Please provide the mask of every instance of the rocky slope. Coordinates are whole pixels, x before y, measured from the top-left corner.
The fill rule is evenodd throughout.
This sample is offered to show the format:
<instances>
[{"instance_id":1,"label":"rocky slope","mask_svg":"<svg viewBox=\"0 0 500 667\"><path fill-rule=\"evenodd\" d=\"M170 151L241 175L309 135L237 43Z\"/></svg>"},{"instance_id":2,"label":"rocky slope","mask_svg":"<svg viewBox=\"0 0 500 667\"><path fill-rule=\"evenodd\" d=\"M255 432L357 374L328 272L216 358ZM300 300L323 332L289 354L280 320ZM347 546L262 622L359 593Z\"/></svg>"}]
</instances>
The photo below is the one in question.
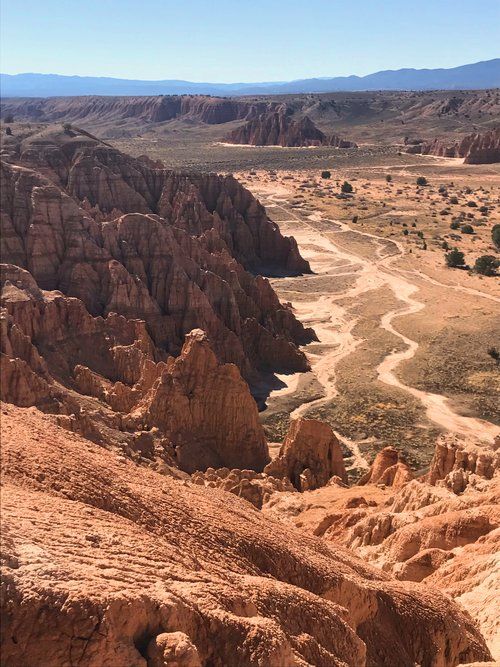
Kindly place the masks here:
<instances>
[{"instance_id":1,"label":"rocky slope","mask_svg":"<svg viewBox=\"0 0 500 667\"><path fill-rule=\"evenodd\" d=\"M476 133L468 135L452 144L450 144L441 139L436 139L431 142L418 142L408 147L407 153L438 155L442 157L447 157L464 158L464 162L468 164L487 164L500 162L500 129L493 129L484 133Z\"/></svg>"},{"instance_id":2,"label":"rocky slope","mask_svg":"<svg viewBox=\"0 0 500 667\"><path fill-rule=\"evenodd\" d=\"M57 290L82 300L91 316L105 316L111 312L145 320L154 344L172 354L179 354L185 334L197 327L206 331L220 360L235 363L249 382L258 381L262 372L301 370L307 367L304 355L295 347L314 336L297 321L288 306L280 304L267 279L248 273L260 269L280 273L309 271L308 264L300 257L294 240L281 236L278 227L268 219L262 206L234 178L180 174L129 157L73 131L69 136L42 135L22 143L2 166L2 261L27 269L41 289Z\"/></svg>"},{"instance_id":3,"label":"rocky slope","mask_svg":"<svg viewBox=\"0 0 500 667\"><path fill-rule=\"evenodd\" d=\"M307 116L328 135L336 125L360 142L377 139L383 143L399 141L402 123L406 130L430 137L443 136L443 132L472 132L475 126L485 131L497 125L500 112L500 97L497 90L486 91L464 91L396 92L386 91L227 98L194 95L172 96L97 96L37 98L3 98L0 103L0 115L2 119L13 115L16 122L74 123L85 127L104 137L132 137L152 129L156 132L168 131L168 124L180 121L187 127L194 125L206 130L213 141L208 125L251 120L262 114L284 107L297 119Z\"/></svg>"},{"instance_id":4,"label":"rocky slope","mask_svg":"<svg viewBox=\"0 0 500 667\"><path fill-rule=\"evenodd\" d=\"M317 128L308 116L294 120L284 105L277 110L264 113L250 119L245 124L229 133L223 140L229 143L262 146L302 147L313 146L333 146L339 148L355 148L355 143L340 139L337 135L327 136Z\"/></svg>"},{"instance_id":5,"label":"rocky slope","mask_svg":"<svg viewBox=\"0 0 500 667\"><path fill-rule=\"evenodd\" d=\"M389 448L378 454L367 476L357 486L346 488L337 483L304 494L274 493L263 507L263 511L270 516L286 518L294 525L329 542L346 546L360 557L405 582L421 582L445 592L457 599L477 620L496 658L500 658L500 625L497 612L497 602L500 591L500 571L498 567L498 542L500 535L500 442L490 448L452 439L444 439L438 443L429 472L423 477L413 480L395 451Z\"/></svg>"},{"instance_id":6,"label":"rocky slope","mask_svg":"<svg viewBox=\"0 0 500 667\"><path fill-rule=\"evenodd\" d=\"M490 659L489 652L469 616L441 592L429 586L402 583L364 563L344 549L311 537L263 516L247 502L225 492L176 480L143 468L58 427L34 408L23 409L5 405L2 410L2 506L3 604L2 643L3 659L13 667L29 665L52 667L73 664L91 666L161 667L174 664L185 667L329 666L426 665L437 667Z\"/></svg>"},{"instance_id":7,"label":"rocky slope","mask_svg":"<svg viewBox=\"0 0 500 667\"><path fill-rule=\"evenodd\" d=\"M199 95L160 95L156 96L88 96L20 99L3 100L1 108L2 117L12 113L16 118L42 122L51 122L66 121L85 124L115 122L132 119L149 123L159 123L179 118L198 121L209 124L218 124L243 119L259 110L264 111L268 106L267 102L255 103L247 100Z\"/></svg>"}]
</instances>

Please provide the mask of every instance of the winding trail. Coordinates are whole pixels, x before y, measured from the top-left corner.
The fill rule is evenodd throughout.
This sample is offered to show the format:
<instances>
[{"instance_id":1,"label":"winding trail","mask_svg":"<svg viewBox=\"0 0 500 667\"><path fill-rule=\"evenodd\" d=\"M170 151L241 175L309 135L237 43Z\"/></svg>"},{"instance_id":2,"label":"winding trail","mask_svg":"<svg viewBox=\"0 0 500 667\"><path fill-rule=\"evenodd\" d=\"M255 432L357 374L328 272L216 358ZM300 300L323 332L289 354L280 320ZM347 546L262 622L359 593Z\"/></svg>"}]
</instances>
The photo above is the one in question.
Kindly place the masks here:
<instances>
[{"instance_id":1,"label":"winding trail","mask_svg":"<svg viewBox=\"0 0 500 667\"><path fill-rule=\"evenodd\" d=\"M492 295L457 285L445 285L417 270L411 271L394 267L391 263L405 253L402 244L394 240L355 230L340 221L323 219L320 213L309 215L307 219L296 215L277 194L263 194L263 202L269 209L278 208L290 218L280 221L294 224L293 232L303 256L309 260L315 273L311 276L302 276L301 280L312 280L319 275L342 276L351 275L355 284L341 293L311 294L311 301L298 301L294 303L296 314L303 323L315 329L320 342L319 352L317 343L310 344L305 349L314 373L324 392L324 397L300 405L290 414L292 418L303 416L311 409L325 404L337 395L335 370L340 361L353 352L364 339L355 337L352 331L359 320L339 304L339 300L352 300L364 293L385 286L389 287L401 306L384 314L381 319L380 327L402 341L405 347L402 351L392 350L376 368L379 381L407 392L421 401L426 410L427 418L446 431L489 442L500 434L500 428L487 421L457 414L450 406L446 396L423 391L407 385L397 378L395 371L401 362L412 358L419 347L418 343L399 332L392 323L398 318L416 313L426 306L414 297L419 290L418 280L424 280L446 290L456 290L500 303L500 299ZM367 239L374 246L375 258L371 259L361 256L342 245L342 238L347 232ZM368 466L359 449L359 444L366 441L353 441L336 434L353 451L354 465L364 468ZM293 376L284 378L292 394L296 383ZM327 232L317 227L323 221L332 225ZM274 284L280 294L279 285L278 279ZM278 396L280 392L273 392L270 397ZM336 273L340 267L344 272Z\"/></svg>"}]
</instances>

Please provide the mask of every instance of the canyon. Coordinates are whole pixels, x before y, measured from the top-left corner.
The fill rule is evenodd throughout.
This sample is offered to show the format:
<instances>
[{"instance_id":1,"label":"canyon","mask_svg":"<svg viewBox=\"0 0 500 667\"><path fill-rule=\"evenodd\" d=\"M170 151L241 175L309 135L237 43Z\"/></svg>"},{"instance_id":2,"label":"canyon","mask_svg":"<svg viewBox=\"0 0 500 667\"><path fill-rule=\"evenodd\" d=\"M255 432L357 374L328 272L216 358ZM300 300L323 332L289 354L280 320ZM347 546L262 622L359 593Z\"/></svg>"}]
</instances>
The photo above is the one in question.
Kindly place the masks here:
<instances>
[{"instance_id":1,"label":"canyon","mask_svg":"<svg viewBox=\"0 0 500 667\"><path fill-rule=\"evenodd\" d=\"M1 263L2 657L6 665L142 667L391 667L485 665L500 657L497 608L500 471L500 428L487 416L462 412L450 392L418 387L408 379L408 367L428 346L420 317L439 305L450 321L462 311L481 305L471 317L493 318L500 298L488 280L468 275L455 285L433 271L401 242L344 217L328 212L353 200L319 175L316 184L288 172L225 174L168 169L159 157L131 156L74 123L76 118L126 117L149 123L171 122L181 115L210 126L234 122L233 137L285 147L347 148L305 116L295 118L270 101L161 96L139 100L75 98L70 115L66 100L18 102L18 114L54 114L65 126L34 124L3 139L1 174ZM360 407L350 403L349 383L359 397L368 392L380 416L365 420ZM377 422L396 417L404 424L383 432ZM493 383L495 370L485 366L481 376ZM475 155L490 148L489 140L479 142ZM276 121L286 134L273 134ZM360 174L351 179L360 192Z\"/></svg>"}]
</instances>

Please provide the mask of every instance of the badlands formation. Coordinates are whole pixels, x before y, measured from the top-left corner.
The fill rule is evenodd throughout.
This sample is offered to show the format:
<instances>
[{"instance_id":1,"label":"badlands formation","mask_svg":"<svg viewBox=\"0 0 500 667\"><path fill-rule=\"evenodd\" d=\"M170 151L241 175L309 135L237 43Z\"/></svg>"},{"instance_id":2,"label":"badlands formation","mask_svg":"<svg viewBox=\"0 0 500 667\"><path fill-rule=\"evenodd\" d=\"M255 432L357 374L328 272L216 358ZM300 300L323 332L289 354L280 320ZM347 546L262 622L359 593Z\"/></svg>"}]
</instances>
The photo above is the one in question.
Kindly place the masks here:
<instances>
[{"instance_id":1,"label":"badlands formation","mask_svg":"<svg viewBox=\"0 0 500 667\"><path fill-rule=\"evenodd\" d=\"M442 139L436 139L429 143L417 142L407 148L407 152L416 154L433 155L451 158L464 158L465 164L483 164L496 163L500 162L500 127L484 133L477 133L468 135L451 145L447 145Z\"/></svg>"},{"instance_id":2,"label":"badlands formation","mask_svg":"<svg viewBox=\"0 0 500 667\"><path fill-rule=\"evenodd\" d=\"M242 126L232 131L225 139L228 143L239 144L246 144L258 146L305 147L320 146L330 146L340 148L356 148L356 144L342 139L335 135L328 136L318 129L307 115L298 120L293 120L285 107L276 110L261 114L249 120Z\"/></svg>"},{"instance_id":3,"label":"badlands formation","mask_svg":"<svg viewBox=\"0 0 500 667\"><path fill-rule=\"evenodd\" d=\"M310 241L300 251L294 238L284 236L256 198L233 177L173 171L146 157L132 158L82 130L48 128L7 141L2 156L1 378L2 474L2 659L11 667L175 667L448 667L490 663L500 656L498 617L499 442L481 420L468 420L468 439L442 434L426 472L415 470L395 447L383 447L369 463L356 443L336 434L328 424L304 413L326 397L296 407L282 443L269 443L255 402L286 400L286 390L271 391L275 375L295 378L315 372L334 398L333 369L300 348L326 347L321 322L316 332L298 319L302 311L276 295L288 281L321 280L303 255L319 256ZM360 267L361 291L391 272L386 264L375 267ZM364 473L357 477L346 463L348 448ZM485 429L474 442L474 427Z\"/></svg>"}]
</instances>

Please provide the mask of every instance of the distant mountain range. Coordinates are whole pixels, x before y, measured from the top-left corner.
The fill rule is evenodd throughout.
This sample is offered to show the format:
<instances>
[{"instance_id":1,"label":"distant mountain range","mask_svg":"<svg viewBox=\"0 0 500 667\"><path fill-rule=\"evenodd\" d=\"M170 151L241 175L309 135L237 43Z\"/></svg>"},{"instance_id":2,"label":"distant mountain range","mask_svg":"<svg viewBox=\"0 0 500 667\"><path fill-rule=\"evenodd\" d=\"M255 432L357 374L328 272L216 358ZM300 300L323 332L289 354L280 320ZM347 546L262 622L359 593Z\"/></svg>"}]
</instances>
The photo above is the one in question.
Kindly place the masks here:
<instances>
[{"instance_id":1,"label":"distant mountain range","mask_svg":"<svg viewBox=\"0 0 500 667\"><path fill-rule=\"evenodd\" d=\"M16 75L0 74L0 89L2 97L40 97L94 95L152 95L195 94L226 96L320 93L348 91L399 90L437 90L480 89L500 87L500 58L448 69L405 69L381 71L361 77L355 76L307 79L284 82L238 83L227 84L215 83L197 83L179 80L150 81L121 79L105 77L87 77L29 73Z\"/></svg>"}]
</instances>

